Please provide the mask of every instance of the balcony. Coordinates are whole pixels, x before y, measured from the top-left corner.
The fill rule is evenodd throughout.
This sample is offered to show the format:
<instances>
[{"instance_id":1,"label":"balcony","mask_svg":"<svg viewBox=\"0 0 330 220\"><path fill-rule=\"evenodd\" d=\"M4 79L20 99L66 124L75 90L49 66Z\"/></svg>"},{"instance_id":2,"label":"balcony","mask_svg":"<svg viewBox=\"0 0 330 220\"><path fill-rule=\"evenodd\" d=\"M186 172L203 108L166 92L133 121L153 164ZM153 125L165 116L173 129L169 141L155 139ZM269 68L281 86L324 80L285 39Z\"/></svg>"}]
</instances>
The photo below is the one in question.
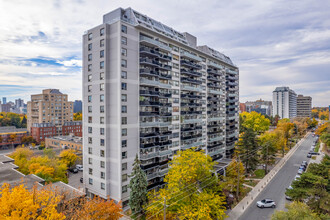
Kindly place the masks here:
<instances>
[{"instance_id":1,"label":"balcony","mask_svg":"<svg viewBox=\"0 0 330 220\"><path fill-rule=\"evenodd\" d=\"M165 64L158 63L160 69L162 69L166 71L171 71L172 70L172 66Z\"/></svg>"},{"instance_id":2,"label":"balcony","mask_svg":"<svg viewBox=\"0 0 330 220\"><path fill-rule=\"evenodd\" d=\"M210 151L209 150L207 154L210 156L216 155L217 154L224 153L224 149L222 148L217 148L219 149L215 149Z\"/></svg>"},{"instance_id":3,"label":"balcony","mask_svg":"<svg viewBox=\"0 0 330 220\"><path fill-rule=\"evenodd\" d=\"M140 90L140 95L147 96L158 96L161 94L157 91L147 90Z\"/></svg>"},{"instance_id":4,"label":"balcony","mask_svg":"<svg viewBox=\"0 0 330 220\"><path fill-rule=\"evenodd\" d=\"M170 73L160 73L159 76L159 78L170 80L172 79L172 77Z\"/></svg>"},{"instance_id":5,"label":"balcony","mask_svg":"<svg viewBox=\"0 0 330 220\"><path fill-rule=\"evenodd\" d=\"M215 83L207 83L207 86L210 87L215 88L219 88L219 89L223 87L219 84Z\"/></svg>"},{"instance_id":6,"label":"balcony","mask_svg":"<svg viewBox=\"0 0 330 220\"><path fill-rule=\"evenodd\" d=\"M161 103L160 101L159 106L168 107L172 107L172 103Z\"/></svg>"},{"instance_id":7,"label":"balcony","mask_svg":"<svg viewBox=\"0 0 330 220\"><path fill-rule=\"evenodd\" d=\"M159 133L154 131L155 132L146 132L144 133L140 132L140 137L143 138L152 137L159 136Z\"/></svg>"},{"instance_id":8,"label":"balcony","mask_svg":"<svg viewBox=\"0 0 330 220\"><path fill-rule=\"evenodd\" d=\"M157 47L168 52L171 52L171 47L167 46L160 42L150 38L144 36L140 36L140 41L141 43L145 43L145 44Z\"/></svg>"},{"instance_id":9,"label":"balcony","mask_svg":"<svg viewBox=\"0 0 330 220\"><path fill-rule=\"evenodd\" d=\"M228 70L227 68L226 73L234 74L238 74L238 72L237 71L233 71L229 69Z\"/></svg>"},{"instance_id":10,"label":"balcony","mask_svg":"<svg viewBox=\"0 0 330 220\"><path fill-rule=\"evenodd\" d=\"M140 122L140 126L143 127L155 127L159 126L159 122L157 121L153 121L155 122Z\"/></svg>"},{"instance_id":11,"label":"balcony","mask_svg":"<svg viewBox=\"0 0 330 220\"><path fill-rule=\"evenodd\" d=\"M181 82L190 83L197 84L198 85L202 84L202 81L189 78L185 77L181 77Z\"/></svg>"},{"instance_id":12,"label":"balcony","mask_svg":"<svg viewBox=\"0 0 330 220\"><path fill-rule=\"evenodd\" d=\"M201 92L204 90L200 87L196 87L185 85L181 85L181 89L183 90L194 91Z\"/></svg>"},{"instance_id":13,"label":"balcony","mask_svg":"<svg viewBox=\"0 0 330 220\"><path fill-rule=\"evenodd\" d=\"M191 115L198 114L196 115L202 114L202 111L181 111L181 115Z\"/></svg>"},{"instance_id":14,"label":"balcony","mask_svg":"<svg viewBox=\"0 0 330 220\"><path fill-rule=\"evenodd\" d=\"M229 86L238 86L238 83L228 82L226 82L226 85Z\"/></svg>"},{"instance_id":15,"label":"balcony","mask_svg":"<svg viewBox=\"0 0 330 220\"><path fill-rule=\"evenodd\" d=\"M198 130L202 129L202 126L197 126L193 127L185 127L187 128L181 127L181 132L191 131Z\"/></svg>"},{"instance_id":16,"label":"balcony","mask_svg":"<svg viewBox=\"0 0 330 220\"><path fill-rule=\"evenodd\" d=\"M237 97L239 95L235 93L230 93L229 92L228 97Z\"/></svg>"},{"instance_id":17,"label":"balcony","mask_svg":"<svg viewBox=\"0 0 330 220\"><path fill-rule=\"evenodd\" d=\"M213 76L207 76L207 79L210 81L221 82L222 80Z\"/></svg>"},{"instance_id":18,"label":"balcony","mask_svg":"<svg viewBox=\"0 0 330 220\"><path fill-rule=\"evenodd\" d=\"M208 142L212 142L225 140L223 139L226 138L222 135L218 136L212 138L208 138Z\"/></svg>"},{"instance_id":19,"label":"balcony","mask_svg":"<svg viewBox=\"0 0 330 220\"><path fill-rule=\"evenodd\" d=\"M172 97L172 93L159 93L159 96L165 98L171 98Z\"/></svg>"},{"instance_id":20,"label":"balcony","mask_svg":"<svg viewBox=\"0 0 330 220\"><path fill-rule=\"evenodd\" d=\"M159 171L159 175L160 177L165 176L168 172L169 169L167 167L166 169L160 170Z\"/></svg>"},{"instance_id":21,"label":"balcony","mask_svg":"<svg viewBox=\"0 0 330 220\"><path fill-rule=\"evenodd\" d=\"M159 156L171 155L172 154L172 150L170 148L169 150L161 151L159 151Z\"/></svg>"},{"instance_id":22,"label":"balcony","mask_svg":"<svg viewBox=\"0 0 330 220\"><path fill-rule=\"evenodd\" d=\"M154 173L147 174L147 180L150 180L155 178L158 177L158 172L154 172Z\"/></svg>"},{"instance_id":23,"label":"balcony","mask_svg":"<svg viewBox=\"0 0 330 220\"><path fill-rule=\"evenodd\" d=\"M238 137L238 132L234 132L230 134L227 134L226 136L227 138Z\"/></svg>"},{"instance_id":24,"label":"balcony","mask_svg":"<svg viewBox=\"0 0 330 220\"><path fill-rule=\"evenodd\" d=\"M145 47L140 47L140 53L147 54L152 56L159 57L162 55L157 51L156 50Z\"/></svg>"},{"instance_id":25,"label":"balcony","mask_svg":"<svg viewBox=\"0 0 330 220\"><path fill-rule=\"evenodd\" d=\"M172 112L159 112L159 115L162 116L172 116Z\"/></svg>"},{"instance_id":26,"label":"balcony","mask_svg":"<svg viewBox=\"0 0 330 220\"><path fill-rule=\"evenodd\" d=\"M234 76L227 75L226 78L226 80L238 80L238 77L234 77Z\"/></svg>"},{"instance_id":27,"label":"balcony","mask_svg":"<svg viewBox=\"0 0 330 220\"><path fill-rule=\"evenodd\" d=\"M158 82L159 87L167 88L171 88L173 87L169 84L167 84L159 82L159 84Z\"/></svg>"},{"instance_id":28,"label":"balcony","mask_svg":"<svg viewBox=\"0 0 330 220\"><path fill-rule=\"evenodd\" d=\"M187 140L197 138L203 137L202 136L201 132L200 134L191 135L185 136L181 136L181 140Z\"/></svg>"},{"instance_id":29,"label":"balcony","mask_svg":"<svg viewBox=\"0 0 330 220\"><path fill-rule=\"evenodd\" d=\"M210 89L209 88L208 93L222 95L223 94L222 90L218 90Z\"/></svg>"},{"instance_id":30,"label":"balcony","mask_svg":"<svg viewBox=\"0 0 330 220\"><path fill-rule=\"evenodd\" d=\"M160 67L161 65L159 62L154 59L146 58L140 58L140 64L149 65L155 67Z\"/></svg>"},{"instance_id":31,"label":"balcony","mask_svg":"<svg viewBox=\"0 0 330 220\"><path fill-rule=\"evenodd\" d=\"M181 107L189 106L190 107L199 107L203 105L201 103L191 102L181 102Z\"/></svg>"},{"instance_id":32,"label":"balcony","mask_svg":"<svg viewBox=\"0 0 330 220\"><path fill-rule=\"evenodd\" d=\"M158 116L159 114L159 112L155 111L152 112L148 111L140 111L139 115L142 116L149 116L153 117L154 116Z\"/></svg>"},{"instance_id":33,"label":"balcony","mask_svg":"<svg viewBox=\"0 0 330 220\"><path fill-rule=\"evenodd\" d=\"M160 131L159 136L170 136L172 133L172 131Z\"/></svg>"},{"instance_id":34,"label":"balcony","mask_svg":"<svg viewBox=\"0 0 330 220\"><path fill-rule=\"evenodd\" d=\"M196 99L201 99L202 97L203 96L195 95L185 94L181 94L181 98Z\"/></svg>"},{"instance_id":35,"label":"balcony","mask_svg":"<svg viewBox=\"0 0 330 220\"><path fill-rule=\"evenodd\" d=\"M147 85L159 86L159 81L146 79L147 78L140 78L140 84Z\"/></svg>"},{"instance_id":36,"label":"balcony","mask_svg":"<svg viewBox=\"0 0 330 220\"><path fill-rule=\"evenodd\" d=\"M179 71L181 71L181 74L192 75L192 76L201 77L202 75L202 73L188 69L183 68Z\"/></svg>"},{"instance_id":37,"label":"balcony","mask_svg":"<svg viewBox=\"0 0 330 220\"><path fill-rule=\"evenodd\" d=\"M188 144L181 146L181 150L185 150L190 148L193 147L197 147L203 144L203 142L199 141L201 142L196 142L189 144Z\"/></svg>"},{"instance_id":38,"label":"balcony","mask_svg":"<svg viewBox=\"0 0 330 220\"><path fill-rule=\"evenodd\" d=\"M155 77L159 76L159 72L146 68L141 68L140 71L140 75L149 76Z\"/></svg>"},{"instance_id":39,"label":"balcony","mask_svg":"<svg viewBox=\"0 0 330 220\"><path fill-rule=\"evenodd\" d=\"M158 156L159 156L159 152L153 152L145 154L140 154L140 159L146 160L149 159L154 158Z\"/></svg>"},{"instance_id":40,"label":"balcony","mask_svg":"<svg viewBox=\"0 0 330 220\"><path fill-rule=\"evenodd\" d=\"M203 121L203 119L183 119L183 122L181 123L186 124L199 123Z\"/></svg>"},{"instance_id":41,"label":"balcony","mask_svg":"<svg viewBox=\"0 0 330 220\"><path fill-rule=\"evenodd\" d=\"M161 104L159 102L155 101L141 101L139 102L140 106L158 106Z\"/></svg>"},{"instance_id":42,"label":"balcony","mask_svg":"<svg viewBox=\"0 0 330 220\"><path fill-rule=\"evenodd\" d=\"M166 121L168 122L159 122L159 126L168 126L172 124L172 122L170 121Z\"/></svg>"},{"instance_id":43,"label":"balcony","mask_svg":"<svg viewBox=\"0 0 330 220\"><path fill-rule=\"evenodd\" d=\"M199 62L203 61L202 60L201 58L197 56L185 51L181 51L180 55L181 57L185 57L192 60Z\"/></svg>"},{"instance_id":44,"label":"balcony","mask_svg":"<svg viewBox=\"0 0 330 220\"><path fill-rule=\"evenodd\" d=\"M217 121L224 120L224 117L210 117L206 120L208 120L208 122L213 121Z\"/></svg>"},{"instance_id":45,"label":"balcony","mask_svg":"<svg viewBox=\"0 0 330 220\"><path fill-rule=\"evenodd\" d=\"M198 69L198 70L202 69L202 66L197 64L196 63L184 60L180 60L182 61L180 62L182 66L185 66L191 68Z\"/></svg>"},{"instance_id":46,"label":"balcony","mask_svg":"<svg viewBox=\"0 0 330 220\"><path fill-rule=\"evenodd\" d=\"M227 120L234 120L238 117L234 116L229 116L231 117L227 117Z\"/></svg>"},{"instance_id":47,"label":"balcony","mask_svg":"<svg viewBox=\"0 0 330 220\"><path fill-rule=\"evenodd\" d=\"M160 54L159 59L165 61L170 62L172 59L172 57L164 54Z\"/></svg>"},{"instance_id":48,"label":"balcony","mask_svg":"<svg viewBox=\"0 0 330 220\"><path fill-rule=\"evenodd\" d=\"M207 69L207 73L209 74L218 75L216 76L221 76L222 74L222 73L216 70L212 69Z\"/></svg>"},{"instance_id":49,"label":"balcony","mask_svg":"<svg viewBox=\"0 0 330 220\"><path fill-rule=\"evenodd\" d=\"M211 61L207 63L207 65L221 70L225 68L223 66Z\"/></svg>"}]
</instances>

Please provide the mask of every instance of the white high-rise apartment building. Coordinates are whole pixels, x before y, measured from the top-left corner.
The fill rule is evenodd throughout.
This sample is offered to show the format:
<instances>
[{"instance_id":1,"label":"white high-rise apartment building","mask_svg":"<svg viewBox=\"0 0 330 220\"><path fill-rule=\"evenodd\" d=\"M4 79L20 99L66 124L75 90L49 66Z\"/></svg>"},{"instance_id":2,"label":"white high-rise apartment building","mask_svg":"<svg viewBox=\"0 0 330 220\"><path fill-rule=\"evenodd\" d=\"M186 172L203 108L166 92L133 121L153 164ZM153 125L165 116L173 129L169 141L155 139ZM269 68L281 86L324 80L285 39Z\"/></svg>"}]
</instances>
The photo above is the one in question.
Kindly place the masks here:
<instances>
[{"instance_id":1,"label":"white high-rise apartment building","mask_svg":"<svg viewBox=\"0 0 330 220\"><path fill-rule=\"evenodd\" d=\"M273 116L279 115L280 118L293 118L297 116L297 96L295 92L288 87L277 87L273 92Z\"/></svg>"},{"instance_id":2,"label":"white high-rise apartment building","mask_svg":"<svg viewBox=\"0 0 330 220\"><path fill-rule=\"evenodd\" d=\"M133 162L137 154L141 162L141 167L146 172L148 179L148 190L164 185L163 179L168 170L168 162L177 151L194 147L202 149L216 161L220 160L232 154L234 148L234 144L238 137L238 123L239 73L238 69L227 56L207 46L197 46L197 38L187 33L181 33L165 25L130 8L126 9L119 8L103 16L103 24L89 30L83 35L83 109L84 183L88 196L98 195L104 198L109 197L118 201L122 200L125 207L129 199L128 184Z\"/></svg>"}]
</instances>

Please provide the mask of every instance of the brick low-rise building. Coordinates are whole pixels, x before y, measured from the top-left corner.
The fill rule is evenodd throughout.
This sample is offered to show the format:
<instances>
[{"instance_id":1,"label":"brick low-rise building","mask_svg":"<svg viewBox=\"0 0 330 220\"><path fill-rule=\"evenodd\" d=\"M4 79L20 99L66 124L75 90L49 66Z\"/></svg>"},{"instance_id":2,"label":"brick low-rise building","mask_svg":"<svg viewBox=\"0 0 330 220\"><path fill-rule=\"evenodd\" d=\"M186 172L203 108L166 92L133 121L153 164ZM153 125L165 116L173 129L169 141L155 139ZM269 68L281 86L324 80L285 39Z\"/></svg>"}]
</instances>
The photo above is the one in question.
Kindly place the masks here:
<instances>
[{"instance_id":1,"label":"brick low-rise building","mask_svg":"<svg viewBox=\"0 0 330 220\"><path fill-rule=\"evenodd\" d=\"M82 137L76 137L72 135L68 135L70 136L58 136L54 137L46 138L45 143L46 148L56 148L69 149L73 149L78 151L82 151L83 147L82 142Z\"/></svg>"},{"instance_id":2,"label":"brick low-rise building","mask_svg":"<svg viewBox=\"0 0 330 220\"><path fill-rule=\"evenodd\" d=\"M21 141L24 136L27 136L27 129L23 128L17 128L14 126L7 126L5 127L0 127L0 149L4 147L11 146L16 146L21 144L22 143ZM15 139L13 139L11 138L15 137ZM16 135L14 136L11 135Z\"/></svg>"},{"instance_id":3,"label":"brick low-rise building","mask_svg":"<svg viewBox=\"0 0 330 220\"><path fill-rule=\"evenodd\" d=\"M70 122L65 122L63 126L62 127L62 135L67 135L74 134L74 136L82 137L82 121L74 121Z\"/></svg>"}]
</instances>

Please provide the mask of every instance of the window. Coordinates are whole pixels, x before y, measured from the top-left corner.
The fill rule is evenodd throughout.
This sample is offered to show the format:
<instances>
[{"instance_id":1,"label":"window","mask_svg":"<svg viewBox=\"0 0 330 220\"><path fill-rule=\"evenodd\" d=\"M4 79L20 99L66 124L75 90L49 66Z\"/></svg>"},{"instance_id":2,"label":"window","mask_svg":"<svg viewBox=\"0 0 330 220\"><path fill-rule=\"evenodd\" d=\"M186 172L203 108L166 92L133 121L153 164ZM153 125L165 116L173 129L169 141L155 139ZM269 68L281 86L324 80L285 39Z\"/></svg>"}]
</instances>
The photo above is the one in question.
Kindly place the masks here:
<instances>
[{"instance_id":1,"label":"window","mask_svg":"<svg viewBox=\"0 0 330 220\"><path fill-rule=\"evenodd\" d=\"M123 79L127 79L127 72L126 71L122 71L121 74L121 78Z\"/></svg>"},{"instance_id":2,"label":"window","mask_svg":"<svg viewBox=\"0 0 330 220\"><path fill-rule=\"evenodd\" d=\"M88 61L92 61L92 54L88 54Z\"/></svg>"},{"instance_id":3,"label":"window","mask_svg":"<svg viewBox=\"0 0 330 220\"><path fill-rule=\"evenodd\" d=\"M121 38L121 42L123 45L127 45L127 38L123 36Z\"/></svg>"},{"instance_id":4,"label":"window","mask_svg":"<svg viewBox=\"0 0 330 220\"><path fill-rule=\"evenodd\" d=\"M100 76L100 80L103 80L105 76L103 71L102 73L101 71Z\"/></svg>"},{"instance_id":5,"label":"window","mask_svg":"<svg viewBox=\"0 0 330 220\"><path fill-rule=\"evenodd\" d=\"M127 185L123 186L122 187L122 193L128 192L127 191Z\"/></svg>"},{"instance_id":6,"label":"window","mask_svg":"<svg viewBox=\"0 0 330 220\"><path fill-rule=\"evenodd\" d=\"M101 41L100 39L100 47L103 47L104 46L104 42L105 42L103 38Z\"/></svg>"},{"instance_id":7,"label":"window","mask_svg":"<svg viewBox=\"0 0 330 220\"><path fill-rule=\"evenodd\" d=\"M123 90L127 90L127 83L121 83L121 89Z\"/></svg>"},{"instance_id":8,"label":"window","mask_svg":"<svg viewBox=\"0 0 330 220\"><path fill-rule=\"evenodd\" d=\"M126 56L127 56L127 49L123 48L121 50L121 55Z\"/></svg>"},{"instance_id":9,"label":"window","mask_svg":"<svg viewBox=\"0 0 330 220\"><path fill-rule=\"evenodd\" d=\"M91 178L89 178L89 184L92 185L93 185L93 179Z\"/></svg>"},{"instance_id":10,"label":"window","mask_svg":"<svg viewBox=\"0 0 330 220\"><path fill-rule=\"evenodd\" d=\"M128 170L127 169L127 163L122 163L122 171Z\"/></svg>"},{"instance_id":11,"label":"window","mask_svg":"<svg viewBox=\"0 0 330 220\"><path fill-rule=\"evenodd\" d=\"M100 172L101 179L105 179L105 172Z\"/></svg>"},{"instance_id":12,"label":"window","mask_svg":"<svg viewBox=\"0 0 330 220\"><path fill-rule=\"evenodd\" d=\"M100 64L100 69L104 69L104 61L101 61Z\"/></svg>"},{"instance_id":13,"label":"window","mask_svg":"<svg viewBox=\"0 0 330 220\"><path fill-rule=\"evenodd\" d=\"M100 135L104 135L104 128L100 128Z\"/></svg>"},{"instance_id":14,"label":"window","mask_svg":"<svg viewBox=\"0 0 330 220\"><path fill-rule=\"evenodd\" d=\"M105 162L104 161L100 161L100 167L103 168L105 167Z\"/></svg>"},{"instance_id":15,"label":"window","mask_svg":"<svg viewBox=\"0 0 330 220\"><path fill-rule=\"evenodd\" d=\"M92 127L88 127L88 133L90 133L91 135L92 131Z\"/></svg>"},{"instance_id":16,"label":"window","mask_svg":"<svg viewBox=\"0 0 330 220\"><path fill-rule=\"evenodd\" d=\"M127 26L123 25L121 27L122 34L123 33L127 34Z\"/></svg>"},{"instance_id":17,"label":"window","mask_svg":"<svg viewBox=\"0 0 330 220\"><path fill-rule=\"evenodd\" d=\"M89 175L93 175L93 169L91 168L89 168Z\"/></svg>"},{"instance_id":18,"label":"window","mask_svg":"<svg viewBox=\"0 0 330 220\"><path fill-rule=\"evenodd\" d=\"M127 146L127 140L122 140L122 148L128 147Z\"/></svg>"},{"instance_id":19,"label":"window","mask_svg":"<svg viewBox=\"0 0 330 220\"><path fill-rule=\"evenodd\" d=\"M88 106L88 113L92 113L92 106Z\"/></svg>"},{"instance_id":20,"label":"window","mask_svg":"<svg viewBox=\"0 0 330 220\"><path fill-rule=\"evenodd\" d=\"M91 51L92 49L92 43L88 44L88 51Z\"/></svg>"},{"instance_id":21,"label":"window","mask_svg":"<svg viewBox=\"0 0 330 220\"><path fill-rule=\"evenodd\" d=\"M91 154L92 154L92 148L90 146L88 149L88 153Z\"/></svg>"},{"instance_id":22,"label":"window","mask_svg":"<svg viewBox=\"0 0 330 220\"><path fill-rule=\"evenodd\" d=\"M105 150L100 150L100 156L103 157L105 156L104 151Z\"/></svg>"},{"instance_id":23,"label":"window","mask_svg":"<svg viewBox=\"0 0 330 220\"><path fill-rule=\"evenodd\" d=\"M104 106L102 106L104 105L100 106L100 113L104 113Z\"/></svg>"},{"instance_id":24,"label":"window","mask_svg":"<svg viewBox=\"0 0 330 220\"><path fill-rule=\"evenodd\" d=\"M104 85L106 84L102 83L100 85L100 91L104 91Z\"/></svg>"},{"instance_id":25,"label":"window","mask_svg":"<svg viewBox=\"0 0 330 220\"><path fill-rule=\"evenodd\" d=\"M88 82L91 82L92 78L92 75L90 75L92 74L88 75Z\"/></svg>"},{"instance_id":26,"label":"window","mask_svg":"<svg viewBox=\"0 0 330 220\"><path fill-rule=\"evenodd\" d=\"M127 152L125 151L126 152L122 152L122 159L126 159L127 157Z\"/></svg>"},{"instance_id":27,"label":"window","mask_svg":"<svg viewBox=\"0 0 330 220\"><path fill-rule=\"evenodd\" d=\"M121 109L122 109L121 112L123 113L127 113L127 106L125 105L123 105Z\"/></svg>"},{"instance_id":28,"label":"window","mask_svg":"<svg viewBox=\"0 0 330 220\"><path fill-rule=\"evenodd\" d=\"M100 53L100 58L103 58L104 56L104 50L101 50Z\"/></svg>"},{"instance_id":29,"label":"window","mask_svg":"<svg viewBox=\"0 0 330 220\"><path fill-rule=\"evenodd\" d=\"M101 95L100 96L100 102L104 102L104 94L103 94Z\"/></svg>"},{"instance_id":30,"label":"window","mask_svg":"<svg viewBox=\"0 0 330 220\"><path fill-rule=\"evenodd\" d=\"M92 123L92 116L89 116L88 119L88 123Z\"/></svg>"},{"instance_id":31,"label":"window","mask_svg":"<svg viewBox=\"0 0 330 220\"><path fill-rule=\"evenodd\" d=\"M104 117L100 117L100 124L104 124Z\"/></svg>"},{"instance_id":32,"label":"window","mask_svg":"<svg viewBox=\"0 0 330 220\"><path fill-rule=\"evenodd\" d=\"M89 144L92 144L92 138L90 136L88 139Z\"/></svg>"},{"instance_id":33,"label":"window","mask_svg":"<svg viewBox=\"0 0 330 220\"><path fill-rule=\"evenodd\" d=\"M122 129L122 136L127 136L127 129L125 128L126 129Z\"/></svg>"},{"instance_id":34,"label":"window","mask_svg":"<svg viewBox=\"0 0 330 220\"><path fill-rule=\"evenodd\" d=\"M124 181L122 182L127 181L127 174L123 174L122 177L122 181Z\"/></svg>"},{"instance_id":35,"label":"window","mask_svg":"<svg viewBox=\"0 0 330 220\"><path fill-rule=\"evenodd\" d=\"M103 146L105 145L105 140L104 139L100 139L100 145Z\"/></svg>"},{"instance_id":36,"label":"window","mask_svg":"<svg viewBox=\"0 0 330 220\"><path fill-rule=\"evenodd\" d=\"M88 71L91 71L92 69L92 64L89 64L88 67Z\"/></svg>"},{"instance_id":37,"label":"window","mask_svg":"<svg viewBox=\"0 0 330 220\"><path fill-rule=\"evenodd\" d=\"M105 32L105 29L103 28L101 29L100 30L100 36L103 36Z\"/></svg>"},{"instance_id":38,"label":"window","mask_svg":"<svg viewBox=\"0 0 330 220\"><path fill-rule=\"evenodd\" d=\"M92 102L92 96L90 96L92 95L88 96L88 101L89 103Z\"/></svg>"},{"instance_id":39,"label":"window","mask_svg":"<svg viewBox=\"0 0 330 220\"><path fill-rule=\"evenodd\" d=\"M92 85L88 85L88 92L91 92L92 90Z\"/></svg>"},{"instance_id":40,"label":"window","mask_svg":"<svg viewBox=\"0 0 330 220\"><path fill-rule=\"evenodd\" d=\"M123 67L127 67L127 60L122 59L121 62L121 66Z\"/></svg>"},{"instance_id":41,"label":"window","mask_svg":"<svg viewBox=\"0 0 330 220\"><path fill-rule=\"evenodd\" d=\"M91 166L92 162L92 158L88 158L88 162Z\"/></svg>"},{"instance_id":42,"label":"window","mask_svg":"<svg viewBox=\"0 0 330 220\"><path fill-rule=\"evenodd\" d=\"M101 189L104 190L105 188L105 184L103 183L101 183Z\"/></svg>"},{"instance_id":43,"label":"window","mask_svg":"<svg viewBox=\"0 0 330 220\"><path fill-rule=\"evenodd\" d=\"M121 97L121 101L123 102L127 102L127 94L122 94Z\"/></svg>"},{"instance_id":44,"label":"window","mask_svg":"<svg viewBox=\"0 0 330 220\"><path fill-rule=\"evenodd\" d=\"M122 117L122 125L126 125L127 123L127 117Z\"/></svg>"},{"instance_id":45,"label":"window","mask_svg":"<svg viewBox=\"0 0 330 220\"><path fill-rule=\"evenodd\" d=\"M89 33L88 36L88 40L92 40L92 33Z\"/></svg>"}]
</instances>

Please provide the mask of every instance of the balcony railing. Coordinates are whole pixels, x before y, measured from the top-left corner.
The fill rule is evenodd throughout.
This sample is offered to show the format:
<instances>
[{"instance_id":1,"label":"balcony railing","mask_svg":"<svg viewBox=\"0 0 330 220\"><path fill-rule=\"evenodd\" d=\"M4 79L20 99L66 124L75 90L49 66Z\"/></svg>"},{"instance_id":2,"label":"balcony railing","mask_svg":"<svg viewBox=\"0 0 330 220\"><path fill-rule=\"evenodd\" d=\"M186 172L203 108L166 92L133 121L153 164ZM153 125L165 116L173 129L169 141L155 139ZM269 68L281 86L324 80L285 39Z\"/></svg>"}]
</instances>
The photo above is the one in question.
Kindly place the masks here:
<instances>
[{"instance_id":1,"label":"balcony railing","mask_svg":"<svg viewBox=\"0 0 330 220\"><path fill-rule=\"evenodd\" d=\"M222 90L217 90L209 89L208 92L212 94L216 94L221 95L223 94Z\"/></svg>"},{"instance_id":2,"label":"balcony railing","mask_svg":"<svg viewBox=\"0 0 330 220\"><path fill-rule=\"evenodd\" d=\"M181 77L181 82L185 82L189 83L198 84L198 85L202 84L202 81L189 78L185 77Z\"/></svg>"},{"instance_id":3,"label":"balcony railing","mask_svg":"<svg viewBox=\"0 0 330 220\"><path fill-rule=\"evenodd\" d=\"M146 79L144 78L140 78L140 84L150 85L159 86L159 81Z\"/></svg>"},{"instance_id":4,"label":"balcony railing","mask_svg":"<svg viewBox=\"0 0 330 220\"><path fill-rule=\"evenodd\" d=\"M143 127L152 127L159 126L159 122L158 121L156 122L140 122L140 126Z\"/></svg>"},{"instance_id":5,"label":"balcony railing","mask_svg":"<svg viewBox=\"0 0 330 220\"><path fill-rule=\"evenodd\" d=\"M156 50L145 47L140 47L140 53L146 53L154 56L159 57L162 55L157 51Z\"/></svg>"},{"instance_id":6,"label":"balcony railing","mask_svg":"<svg viewBox=\"0 0 330 220\"><path fill-rule=\"evenodd\" d=\"M238 74L238 72L237 71L233 71L229 69L227 69L226 72L232 74Z\"/></svg>"},{"instance_id":7,"label":"balcony railing","mask_svg":"<svg viewBox=\"0 0 330 220\"><path fill-rule=\"evenodd\" d=\"M225 120L224 119L224 117L209 117L208 120L208 122L213 121Z\"/></svg>"},{"instance_id":8,"label":"balcony railing","mask_svg":"<svg viewBox=\"0 0 330 220\"><path fill-rule=\"evenodd\" d=\"M147 42L147 43L160 48L169 52L172 50L171 47L165 45L160 42L150 38L144 36L140 36L140 42Z\"/></svg>"},{"instance_id":9,"label":"balcony railing","mask_svg":"<svg viewBox=\"0 0 330 220\"><path fill-rule=\"evenodd\" d=\"M203 142L199 141L201 142L196 142L189 144L183 145L182 144L181 149L184 150L188 149L192 147L197 147L203 144Z\"/></svg>"},{"instance_id":10,"label":"balcony railing","mask_svg":"<svg viewBox=\"0 0 330 220\"><path fill-rule=\"evenodd\" d=\"M185 85L181 85L181 89L183 90L194 91L201 92L204 90L200 87L196 87Z\"/></svg>"},{"instance_id":11,"label":"balcony railing","mask_svg":"<svg viewBox=\"0 0 330 220\"><path fill-rule=\"evenodd\" d=\"M149 96L158 96L161 94L157 91L145 90L140 90L140 95Z\"/></svg>"},{"instance_id":12,"label":"balcony railing","mask_svg":"<svg viewBox=\"0 0 330 220\"><path fill-rule=\"evenodd\" d=\"M185 51L181 51L180 55L182 56L180 57L185 57L191 59L195 61L201 62L203 60L201 58L197 56Z\"/></svg>"},{"instance_id":13,"label":"balcony railing","mask_svg":"<svg viewBox=\"0 0 330 220\"><path fill-rule=\"evenodd\" d=\"M181 60L181 65L183 66L187 66L191 68L200 69L202 69L202 66L192 62L184 60Z\"/></svg>"},{"instance_id":14,"label":"balcony railing","mask_svg":"<svg viewBox=\"0 0 330 220\"><path fill-rule=\"evenodd\" d=\"M181 74L186 74L195 76L200 77L202 76L202 73L187 69L181 68Z\"/></svg>"},{"instance_id":15,"label":"balcony railing","mask_svg":"<svg viewBox=\"0 0 330 220\"><path fill-rule=\"evenodd\" d=\"M209 142L219 141L224 140L225 137L222 135L220 136L219 136L211 138L208 139Z\"/></svg>"},{"instance_id":16,"label":"balcony railing","mask_svg":"<svg viewBox=\"0 0 330 220\"><path fill-rule=\"evenodd\" d=\"M224 67L220 65L213 62L208 62L207 65L210 66L214 67L218 69L223 69Z\"/></svg>"}]
</instances>

